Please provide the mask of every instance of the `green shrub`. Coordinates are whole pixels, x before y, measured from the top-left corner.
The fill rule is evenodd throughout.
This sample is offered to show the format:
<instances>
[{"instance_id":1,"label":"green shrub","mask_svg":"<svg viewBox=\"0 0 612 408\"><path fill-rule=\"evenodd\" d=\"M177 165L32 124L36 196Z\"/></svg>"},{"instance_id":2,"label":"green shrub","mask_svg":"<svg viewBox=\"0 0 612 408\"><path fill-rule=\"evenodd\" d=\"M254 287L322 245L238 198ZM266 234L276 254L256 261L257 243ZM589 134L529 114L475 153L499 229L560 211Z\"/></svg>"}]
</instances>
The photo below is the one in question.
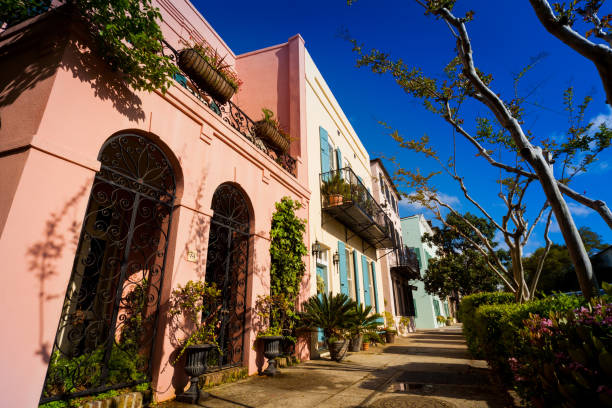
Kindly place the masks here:
<instances>
[{"instance_id":1,"label":"green shrub","mask_svg":"<svg viewBox=\"0 0 612 408\"><path fill-rule=\"evenodd\" d=\"M475 358L484 358L479 351L481 347L475 332L474 321L474 316L477 308L482 305L505 304L509 304L514 302L515 298L512 293L500 292L484 292L465 296L461 301L458 311L458 318L463 324L463 331L469 350Z\"/></svg>"},{"instance_id":2,"label":"green shrub","mask_svg":"<svg viewBox=\"0 0 612 408\"><path fill-rule=\"evenodd\" d=\"M558 295L535 300L522 304L514 303L510 304L482 305L476 311L473 317L473 329L479 348L479 358L486 359L494 370L506 381L510 381L511 373L508 359L520 353L523 346L523 340L519 335L520 329L524 326L523 321L533 315L547 316L552 312L566 312L577 308L584 303L584 299L580 297L564 295Z\"/></svg>"}]
</instances>

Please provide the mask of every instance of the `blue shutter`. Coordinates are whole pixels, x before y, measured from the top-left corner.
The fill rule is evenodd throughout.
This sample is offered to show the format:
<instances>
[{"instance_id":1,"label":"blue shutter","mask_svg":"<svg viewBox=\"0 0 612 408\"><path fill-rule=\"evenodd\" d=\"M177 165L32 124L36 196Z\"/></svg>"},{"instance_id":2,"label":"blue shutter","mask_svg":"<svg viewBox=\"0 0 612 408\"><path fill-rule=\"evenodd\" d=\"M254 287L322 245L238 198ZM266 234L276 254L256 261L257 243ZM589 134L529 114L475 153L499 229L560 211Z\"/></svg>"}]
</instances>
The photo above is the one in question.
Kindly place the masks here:
<instances>
[{"instance_id":1,"label":"blue shutter","mask_svg":"<svg viewBox=\"0 0 612 408\"><path fill-rule=\"evenodd\" d=\"M336 153L336 157L338 168L339 171L342 167L342 156L340 148L337 148L335 152Z\"/></svg>"},{"instance_id":2,"label":"blue shutter","mask_svg":"<svg viewBox=\"0 0 612 408\"><path fill-rule=\"evenodd\" d=\"M350 296L347 277L347 262L345 249L345 245L342 241L338 241L339 266L340 281L341 287L341 292L349 296Z\"/></svg>"},{"instance_id":3,"label":"blue shutter","mask_svg":"<svg viewBox=\"0 0 612 408\"><path fill-rule=\"evenodd\" d=\"M423 267L421 257L421 255L420 248L416 247L414 248L413 248L417 258L419 267L421 270Z\"/></svg>"},{"instance_id":4,"label":"blue shutter","mask_svg":"<svg viewBox=\"0 0 612 408\"><path fill-rule=\"evenodd\" d=\"M358 269L359 271L358 262L358 258L357 251L353 251L354 274L353 278L355 283L356 298L358 305L360 302L360 290L358 276Z\"/></svg>"},{"instance_id":5,"label":"blue shutter","mask_svg":"<svg viewBox=\"0 0 612 408\"><path fill-rule=\"evenodd\" d=\"M364 290L364 302L366 306L371 306L370 293L369 286L370 288L369 281L369 269L367 259L364 254L363 256L362 254L362 271Z\"/></svg>"},{"instance_id":6,"label":"blue shutter","mask_svg":"<svg viewBox=\"0 0 612 408\"><path fill-rule=\"evenodd\" d=\"M328 134L326 130L319 126L320 140L321 162L321 172L326 173L330 171L330 165L329 167L330 159L330 150L328 140Z\"/></svg>"},{"instance_id":7,"label":"blue shutter","mask_svg":"<svg viewBox=\"0 0 612 408\"><path fill-rule=\"evenodd\" d=\"M380 309L379 308L378 297L377 288L376 273L375 264L372 260L371 264L373 281L372 285L374 289L375 306L375 310L377 314L378 313Z\"/></svg>"}]
</instances>

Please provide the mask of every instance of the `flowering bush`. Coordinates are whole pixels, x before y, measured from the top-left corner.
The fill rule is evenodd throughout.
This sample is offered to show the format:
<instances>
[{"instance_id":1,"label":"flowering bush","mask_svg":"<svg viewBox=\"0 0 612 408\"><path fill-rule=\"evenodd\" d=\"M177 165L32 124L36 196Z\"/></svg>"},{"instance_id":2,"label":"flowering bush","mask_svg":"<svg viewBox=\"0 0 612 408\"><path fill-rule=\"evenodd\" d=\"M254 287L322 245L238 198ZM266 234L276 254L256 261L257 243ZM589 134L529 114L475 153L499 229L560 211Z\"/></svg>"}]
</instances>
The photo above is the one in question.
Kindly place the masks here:
<instances>
[{"instance_id":1,"label":"flowering bush","mask_svg":"<svg viewBox=\"0 0 612 408\"><path fill-rule=\"evenodd\" d=\"M525 326L518 332L523 342L520 352L508 360L515 384L522 397L543 406L612 406L612 303L595 304L587 305L566 313L551 313L548 318L531 314L524 322Z\"/></svg>"}]
</instances>

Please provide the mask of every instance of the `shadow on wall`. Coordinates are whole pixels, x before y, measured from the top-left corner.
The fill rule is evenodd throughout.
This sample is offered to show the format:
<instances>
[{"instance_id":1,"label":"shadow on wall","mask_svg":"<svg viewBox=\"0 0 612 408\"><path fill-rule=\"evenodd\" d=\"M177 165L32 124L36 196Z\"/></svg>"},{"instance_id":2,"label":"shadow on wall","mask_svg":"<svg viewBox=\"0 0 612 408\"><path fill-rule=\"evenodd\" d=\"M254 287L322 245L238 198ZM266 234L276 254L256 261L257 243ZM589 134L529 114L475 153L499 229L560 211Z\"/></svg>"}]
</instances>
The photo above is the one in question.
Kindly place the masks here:
<instances>
[{"instance_id":1,"label":"shadow on wall","mask_svg":"<svg viewBox=\"0 0 612 408\"><path fill-rule=\"evenodd\" d=\"M58 271L57 262L64 256L64 251L69 249L69 253L74 253L77 247L82 219L76 216L73 211L88 191L88 185L81 187L64 205L60 211L52 213L45 226L42 240L34 243L27 249L26 256L29 272L33 273L39 282L38 291L39 321L38 339L39 347L37 353L45 364L49 363L53 345L44 340L45 323L45 306L47 302L61 298L65 295L64 291L57 293L47 293L47 280L60 276L71 276L64 271ZM65 288L67 284L59 287Z\"/></svg>"},{"instance_id":2,"label":"shadow on wall","mask_svg":"<svg viewBox=\"0 0 612 408\"><path fill-rule=\"evenodd\" d=\"M35 88L37 84L55 74L58 67L71 72L73 77L84 83L88 83L94 92L95 97L103 101L111 101L116 110L133 122L144 120L145 114L141 107L142 100L128 88L118 72L112 72L108 64L101 60L91 49L91 40L76 39L70 33L71 27L78 27L77 31L82 38L86 36L85 26L79 23L62 8L55 10L45 19L28 28L15 43L16 52L7 49L0 58L0 70L4 73L0 78L0 107L9 105L16 101L24 91ZM58 27L63 27L63 29L58 34Z\"/></svg>"}]
</instances>

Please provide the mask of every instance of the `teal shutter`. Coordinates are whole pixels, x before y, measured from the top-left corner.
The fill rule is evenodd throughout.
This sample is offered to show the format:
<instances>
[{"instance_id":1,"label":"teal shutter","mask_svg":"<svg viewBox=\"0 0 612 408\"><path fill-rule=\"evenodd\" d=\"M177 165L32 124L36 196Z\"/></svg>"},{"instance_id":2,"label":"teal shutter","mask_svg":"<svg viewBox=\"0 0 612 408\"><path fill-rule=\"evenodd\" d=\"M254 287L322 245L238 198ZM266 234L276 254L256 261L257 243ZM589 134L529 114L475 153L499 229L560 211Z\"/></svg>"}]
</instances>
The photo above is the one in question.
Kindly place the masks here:
<instances>
[{"instance_id":1,"label":"teal shutter","mask_svg":"<svg viewBox=\"0 0 612 408\"><path fill-rule=\"evenodd\" d=\"M434 312L436 317L440 315L440 307L439 303L437 299L435 299L433 300Z\"/></svg>"},{"instance_id":2,"label":"teal shutter","mask_svg":"<svg viewBox=\"0 0 612 408\"><path fill-rule=\"evenodd\" d=\"M366 256L362 254L362 271L364 290L364 302L366 306L371 306L369 283L369 267Z\"/></svg>"},{"instance_id":3,"label":"teal shutter","mask_svg":"<svg viewBox=\"0 0 612 408\"><path fill-rule=\"evenodd\" d=\"M338 241L339 266L340 281L341 287L341 293L345 294L350 297L347 277L347 262L345 249L345 245L342 241Z\"/></svg>"},{"instance_id":4,"label":"teal shutter","mask_svg":"<svg viewBox=\"0 0 612 408\"><path fill-rule=\"evenodd\" d=\"M337 167L339 171L342 167L342 156L341 151L338 147L335 152L336 153Z\"/></svg>"},{"instance_id":5,"label":"teal shutter","mask_svg":"<svg viewBox=\"0 0 612 408\"><path fill-rule=\"evenodd\" d=\"M375 264L372 260L371 264L373 280L372 285L374 289L375 306L375 310L377 314L378 313L380 309L379 308L378 297L377 288L376 273Z\"/></svg>"},{"instance_id":6,"label":"teal shutter","mask_svg":"<svg viewBox=\"0 0 612 408\"><path fill-rule=\"evenodd\" d=\"M416 247L418 248L413 248L417 258L419 266L420 269L424 269L423 268L421 257L421 253L420 248Z\"/></svg>"},{"instance_id":7,"label":"teal shutter","mask_svg":"<svg viewBox=\"0 0 612 408\"><path fill-rule=\"evenodd\" d=\"M446 301L443 303L446 316L448 317L450 316L448 302Z\"/></svg>"},{"instance_id":8,"label":"teal shutter","mask_svg":"<svg viewBox=\"0 0 612 408\"><path fill-rule=\"evenodd\" d=\"M330 171L330 165L329 167L330 159L330 150L328 140L328 135L327 131L323 128L319 126L320 140L321 162L321 172L326 173Z\"/></svg>"},{"instance_id":9,"label":"teal shutter","mask_svg":"<svg viewBox=\"0 0 612 408\"><path fill-rule=\"evenodd\" d=\"M357 251L353 251L354 274L353 278L355 283L356 298L358 305L360 302L360 289L358 277L358 269L359 271L358 258Z\"/></svg>"}]
</instances>

